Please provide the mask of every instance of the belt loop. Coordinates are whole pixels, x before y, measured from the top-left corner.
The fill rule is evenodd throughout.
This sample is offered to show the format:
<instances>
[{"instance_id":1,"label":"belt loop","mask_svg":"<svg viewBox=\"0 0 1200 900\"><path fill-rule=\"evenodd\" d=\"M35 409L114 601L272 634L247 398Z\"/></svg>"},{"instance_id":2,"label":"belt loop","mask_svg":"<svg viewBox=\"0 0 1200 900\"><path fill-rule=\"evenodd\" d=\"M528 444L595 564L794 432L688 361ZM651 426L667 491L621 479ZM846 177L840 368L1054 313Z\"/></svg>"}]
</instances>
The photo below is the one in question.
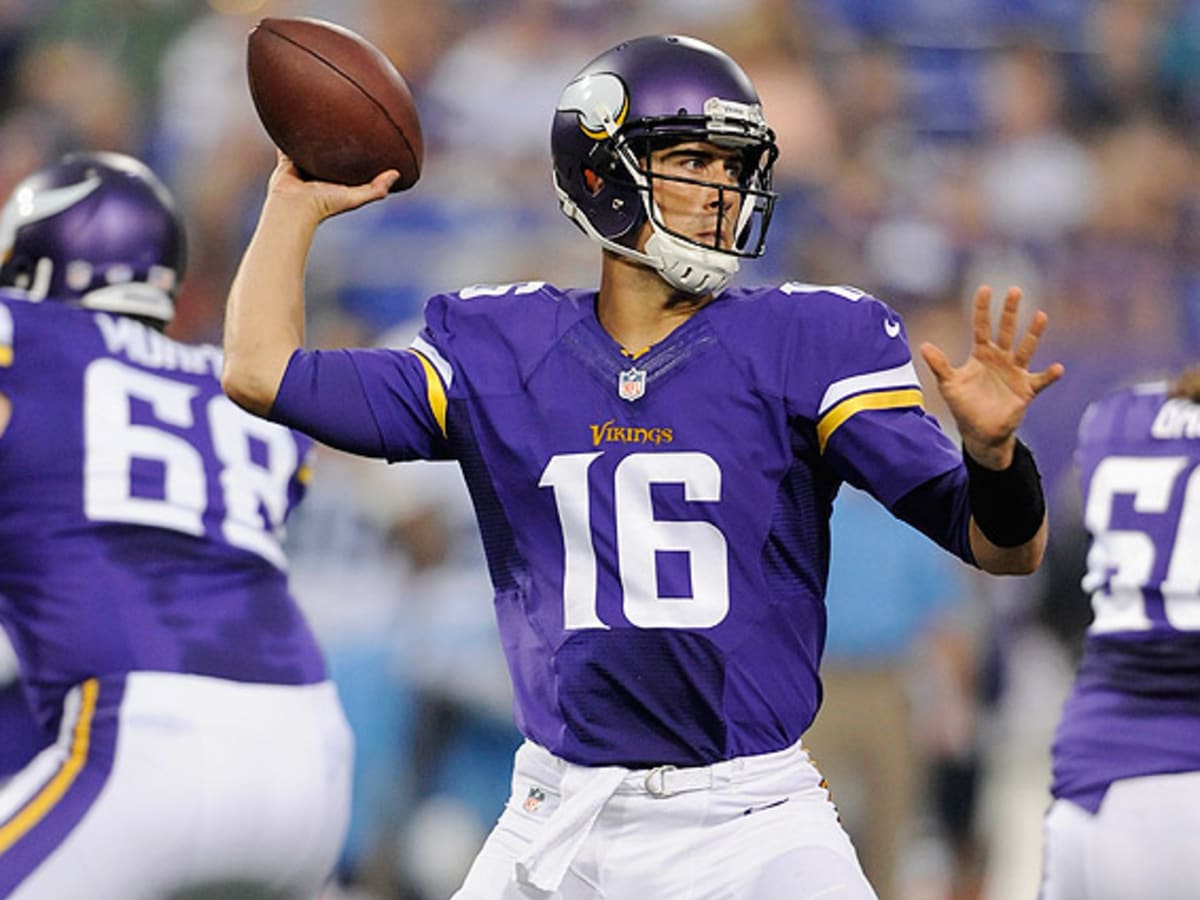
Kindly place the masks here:
<instances>
[{"instance_id":1,"label":"belt loop","mask_svg":"<svg viewBox=\"0 0 1200 900\"><path fill-rule=\"evenodd\" d=\"M675 765L662 765L650 770L644 780L645 789L652 797L663 798L671 796L674 792L668 789L666 782L666 773L677 770Z\"/></svg>"}]
</instances>

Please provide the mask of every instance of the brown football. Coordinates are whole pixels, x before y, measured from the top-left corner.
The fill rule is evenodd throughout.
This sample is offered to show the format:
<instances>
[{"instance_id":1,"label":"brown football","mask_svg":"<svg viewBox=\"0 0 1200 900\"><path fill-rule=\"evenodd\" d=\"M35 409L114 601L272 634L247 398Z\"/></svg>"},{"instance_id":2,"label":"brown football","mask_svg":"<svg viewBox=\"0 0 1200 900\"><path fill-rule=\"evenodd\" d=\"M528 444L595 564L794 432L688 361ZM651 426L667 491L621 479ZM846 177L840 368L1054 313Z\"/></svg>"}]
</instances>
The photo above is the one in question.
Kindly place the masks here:
<instances>
[{"instance_id":1,"label":"brown football","mask_svg":"<svg viewBox=\"0 0 1200 900\"><path fill-rule=\"evenodd\" d=\"M255 109L270 138L309 178L354 185L368 182L385 169L397 169L401 175L390 190L406 190L419 180L423 156L423 143L418 113L407 83L389 60L376 46L347 28L316 18L265 18L251 31L247 46L247 76Z\"/></svg>"}]
</instances>

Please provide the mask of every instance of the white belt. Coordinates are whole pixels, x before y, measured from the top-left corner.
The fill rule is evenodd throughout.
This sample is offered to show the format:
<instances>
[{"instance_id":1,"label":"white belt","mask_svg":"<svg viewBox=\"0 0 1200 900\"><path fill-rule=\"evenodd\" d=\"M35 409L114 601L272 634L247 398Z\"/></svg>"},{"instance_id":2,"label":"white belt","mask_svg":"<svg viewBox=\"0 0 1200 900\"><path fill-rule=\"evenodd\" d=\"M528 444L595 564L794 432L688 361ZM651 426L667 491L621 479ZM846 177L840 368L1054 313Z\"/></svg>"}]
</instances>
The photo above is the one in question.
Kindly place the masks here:
<instances>
[{"instance_id":1,"label":"white belt","mask_svg":"<svg viewBox=\"0 0 1200 900\"><path fill-rule=\"evenodd\" d=\"M714 784L714 774L710 767L681 768L671 765L662 765L645 772L639 771L627 776L617 788L616 793L623 794L645 793L660 799L687 792L711 789Z\"/></svg>"}]
</instances>

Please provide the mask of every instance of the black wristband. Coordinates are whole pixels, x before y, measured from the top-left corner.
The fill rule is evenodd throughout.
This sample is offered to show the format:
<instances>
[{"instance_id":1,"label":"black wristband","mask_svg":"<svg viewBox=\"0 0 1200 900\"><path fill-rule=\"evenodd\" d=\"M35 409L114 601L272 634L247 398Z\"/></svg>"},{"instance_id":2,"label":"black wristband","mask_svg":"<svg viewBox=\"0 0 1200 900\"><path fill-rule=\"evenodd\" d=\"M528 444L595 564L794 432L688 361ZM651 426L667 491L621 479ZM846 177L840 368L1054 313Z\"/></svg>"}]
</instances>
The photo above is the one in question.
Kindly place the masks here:
<instances>
[{"instance_id":1,"label":"black wristband","mask_svg":"<svg viewBox=\"0 0 1200 900\"><path fill-rule=\"evenodd\" d=\"M1045 515L1045 505L1040 476L1031 451L1021 441L1017 440L1011 464L1004 470L992 470L976 462L963 448L963 456L968 475L968 489L971 512L978 528L990 542L1000 547L1009 548L1020 546L1034 537L1040 527Z\"/></svg>"}]
</instances>

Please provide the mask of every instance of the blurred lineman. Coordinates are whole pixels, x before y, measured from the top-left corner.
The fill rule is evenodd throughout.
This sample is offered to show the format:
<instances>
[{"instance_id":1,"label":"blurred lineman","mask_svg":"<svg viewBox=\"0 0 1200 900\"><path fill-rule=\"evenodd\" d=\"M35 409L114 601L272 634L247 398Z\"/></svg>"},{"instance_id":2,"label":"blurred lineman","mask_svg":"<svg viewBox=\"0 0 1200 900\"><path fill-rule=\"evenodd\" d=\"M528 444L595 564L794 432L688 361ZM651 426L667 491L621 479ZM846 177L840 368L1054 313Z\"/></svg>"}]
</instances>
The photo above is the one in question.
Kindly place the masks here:
<instances>
[{"instance_id":1,"label":"blurred lineman","mask_svg":"<svg viewBox=\"0 0 1200 900\"><path fill-rule=\"evenodd\" d=\"M1200 369L1193 369L1175 381L1126 388L1092 405L1081 420L1077 453L1085 502L1084 522L1091 536L1084 587L1091 595L1094 614L1073 691L1064 708L1053 747L1053 803L1045 821L1046 850L1042 900L1192 900L1200 899Z\"/></svg>"},{"instance_id":2,"label":"blurred lineman","mask_svg":"<svg viewBox=\"0 0 1200 900\"><path fill-rule=\"evenodd\" d=\"M356 188L301 180L288 158L279 159L256 232L232 288L227 312L225 388L239 404L343 449L389 459L454 458L464 470L485 543L523 743L516 756L512 797L457 898L868 898L874 896L800 738L819 706L830 503L842 480L859 486L958 555L994 572L1029 572L1038 565L1045 543L1044 506L1035 467L1014 432L1033 396L1062 373L1027 371L1046 317L1015 341L1018 291L1009 292L997 340L992 341L986 288L976 300L976 346L964 367L952 368L937 348L925 349L975 460L971 467L924 410L901 321L888 307L856 290L791 283L769 289L727 288L741 257L760 255L774 199L769 182L777 150L752 84L722 51L688 38L655 36L624 43L595 59L564 90L553 124L552 153L562 208L604 250L600 290L561 290L543 283L469 288L428 301L425 328L408 349L304 350L303 272L310 243L321 219L383 197L394 171Z\"/></svg>"},{"instance_id":3,"label":"blurred lineman","mask_svg":"<svg viewBox=\"0 0 1200 900\"><path fill-rule=\"evenodd\" d=\"M220 349L182 344L164 337L184 263L183 229L167 190L142 163L115 153L72 155L20 183L0 215L4 260L0 276L0 620L16 649L23 684L41 725L59 738L0 790L0 896L26 900L159 900L178 897L309 898L317 895L335 861L347 821L352 740L318 649L288 590L281 539L285 517L301 496L310 439L238 410L219 389Z\"/></svg>"}]
</instances>

